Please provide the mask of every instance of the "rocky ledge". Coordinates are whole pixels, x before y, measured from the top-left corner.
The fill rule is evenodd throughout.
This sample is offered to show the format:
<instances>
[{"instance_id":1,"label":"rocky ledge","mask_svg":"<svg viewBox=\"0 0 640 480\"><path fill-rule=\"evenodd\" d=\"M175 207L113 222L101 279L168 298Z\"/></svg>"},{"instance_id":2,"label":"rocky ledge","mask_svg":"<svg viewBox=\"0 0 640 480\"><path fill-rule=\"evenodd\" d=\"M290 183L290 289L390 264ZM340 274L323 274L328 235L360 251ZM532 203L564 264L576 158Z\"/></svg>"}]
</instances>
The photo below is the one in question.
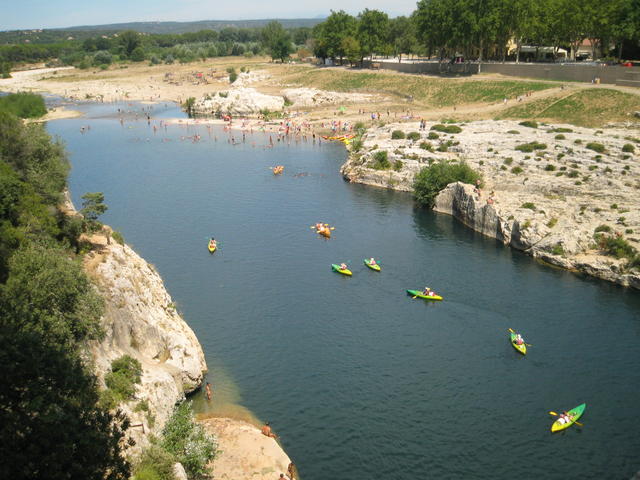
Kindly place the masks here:
<instances>
[{"instance_id":1,"label":"rocky ledge","mask_svg":"<svg viewBox=\"0 0 640 480\"><path fill-rule=\"evenodd\" d=\"M437 196L435 210L452 215L475 230L547 262L627 286L640 288L640 271L627 269L627 259L618 259L599 250L594 239L596 232L622 237L633 248L640 251L640 167L637 156L640 141L638 129L609 128L598 130L566 125L550 125L526 126L513 121L480 121L457 125L429 123L420 131L418 122L391 124L368 131L362 138L362 145L357 152L353 147L341 171L348 181L412 192L414 177L420 170L436 161L465 162L483 175L484 185L479 193L470 185L451 184ZM412 139L391 139L395 129L411 135ZM379 161L384 156L377 152L386 152L386 162Z\"/></svg>"},{"instance_id":2,"label":"rocky ledge","mask_svg":"<svg viewBox=\"0 0 640 480\"><path fill-rule=\"evenodd\" d=\"M214 478L225 480L241 479L264 480L273 480L278 479L280 474L287 475L289 465L291 461L275 439L263 435L257 427L242 421L225 418L210 418L199 422L211 433L216 437L218 445L218 453L210 466Z\"/></svg>"}]
</instances>

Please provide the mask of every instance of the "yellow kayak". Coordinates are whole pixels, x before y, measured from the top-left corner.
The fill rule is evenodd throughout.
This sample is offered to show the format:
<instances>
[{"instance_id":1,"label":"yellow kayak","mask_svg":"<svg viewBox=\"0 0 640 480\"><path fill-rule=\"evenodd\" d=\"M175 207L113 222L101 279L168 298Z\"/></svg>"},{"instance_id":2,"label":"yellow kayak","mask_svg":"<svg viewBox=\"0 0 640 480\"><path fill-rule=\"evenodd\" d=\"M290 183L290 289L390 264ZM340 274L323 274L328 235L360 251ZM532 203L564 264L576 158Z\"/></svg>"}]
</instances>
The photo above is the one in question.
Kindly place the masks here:
<instances>
[{"instance_id":1,"label":"yellow kayak","mask_svg":"<svg viewBox=\"0 0 640 480\"><path fill-rule=\"evenodd\" d=\"M510 333L510 338L512 346L519 352L524 355L526 355L527 347L526 349L526 345L524 342L521 346L516 343L516 335L515 331Z\"/></svg>"},{"instance_id":2,"label":"yellow kayak","mask_svg":"<svg viewBox=\"0 0 640 480\"><path fill-rule=\"evenodd\" d=\"M352 272L347 268L348 269L341 269L339 265L335 264L332 264L332 269L337 272L343 274L343 275L352 276Z\"/></svg>"}]
</instances>

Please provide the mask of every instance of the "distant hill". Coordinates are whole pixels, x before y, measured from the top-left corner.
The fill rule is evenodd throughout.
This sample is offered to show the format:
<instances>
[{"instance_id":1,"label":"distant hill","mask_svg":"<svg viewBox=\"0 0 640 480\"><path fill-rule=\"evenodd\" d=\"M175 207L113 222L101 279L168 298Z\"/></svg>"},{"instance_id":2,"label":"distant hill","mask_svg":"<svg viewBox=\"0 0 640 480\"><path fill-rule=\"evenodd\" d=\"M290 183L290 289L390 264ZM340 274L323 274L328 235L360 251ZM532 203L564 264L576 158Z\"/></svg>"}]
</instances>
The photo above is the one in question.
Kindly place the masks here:
<instances>
[{"instance_id":1,"label":"distant hill","mask_svg":"<svg viewBox=\"0 0 640 480\"><path fill-rule=\"evenodd\" d=\"M102 35L110 35L127 29L150 34L178 34L209 29L219 31L225 28L261 28L274 19L261 19L259 20L210 20L186 22L136 22L112 24L79 26L49 29L32 29L5 31L0 31L0 45L5 45L29 43L34 44L46 44L71 40L81 40ZM326 19L318 17L311 19L275 19L283 25L284 28L312 27Z\"/></svg>"},{"instance_id":2,"label":"distant hill","mask_svg":"<svg viewBox=\"0 0 640 480\"><path fill-rule=\"evenodd\" d=\"M52 30L77 31L113 31L134 30L143 33L150 33L165 34L170 33L177 34L202 30L209 29L218 31L224 28L232 27L241 28L259 28L264 26L274 20L280 22L284 28L312 27L324 20L324 18L315 18L313 19L271 19L249 20L209 20L186 22L136 22L87 26L78 26Z\"/></svg>"}]
</instances>

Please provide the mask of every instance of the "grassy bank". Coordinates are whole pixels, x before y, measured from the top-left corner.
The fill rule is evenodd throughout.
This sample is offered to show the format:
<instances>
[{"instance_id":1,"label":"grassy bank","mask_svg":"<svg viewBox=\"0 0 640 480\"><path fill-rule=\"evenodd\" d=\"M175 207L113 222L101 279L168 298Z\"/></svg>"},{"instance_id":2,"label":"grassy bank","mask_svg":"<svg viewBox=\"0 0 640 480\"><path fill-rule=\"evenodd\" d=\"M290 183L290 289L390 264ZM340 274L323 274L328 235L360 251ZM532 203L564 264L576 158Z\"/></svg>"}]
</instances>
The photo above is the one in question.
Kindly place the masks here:
<instances>
[{"instance_id":1,"label":"grassy bank","mask_svg":"<svg viewBox=\"0 0 640 480\"><path fill-rule=\"evenodd\" d=\"M505 97L512 98L530 91L539 91L555 87L558 84L547 82L512 80L484 80L423 77L415 75L378 72L351 71L342 69L307 69L287 75L286 82L301 86L342 92L381 93L404 99L411 95L414 101L430 107L445 107L479 102L488 103L500 101Z\"/></svg>"},{"instance_id":2,"label":"grassy bank","mask_svg":"<svg viewBox=\"0 0 640 480\"><path fill-rule=\"evenodd\" d=\"M640 110L640 95L636 95L611 89L589 88L563 96L556 96L545 98L510 108L498 115L495 119L534 119L545 120L560 123L567 123L587 127L599 127L611 122L629 121L634 111Z\"/></svg>"}]
</instances>

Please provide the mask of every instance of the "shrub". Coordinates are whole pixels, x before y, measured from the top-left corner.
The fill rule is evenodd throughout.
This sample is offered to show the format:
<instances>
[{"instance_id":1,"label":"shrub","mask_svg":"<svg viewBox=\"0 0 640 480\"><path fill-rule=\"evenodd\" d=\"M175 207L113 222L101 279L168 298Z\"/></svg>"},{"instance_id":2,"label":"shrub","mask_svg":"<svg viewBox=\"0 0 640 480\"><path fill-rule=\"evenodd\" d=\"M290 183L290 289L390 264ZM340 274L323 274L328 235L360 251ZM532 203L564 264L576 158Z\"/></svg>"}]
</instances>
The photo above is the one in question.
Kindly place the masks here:
<instances>
[{"instance_id":1,"label":"shrub","mask_svg":"<svg viewBox=\"0 0 640 480\"><path fill-rule=\"evenodd\" d=\"M605 148L603 144L596 142L588 142L585 148L595 151L599 153L603 153L605 150Z\"/></svg>"},{"instance_id":2,"label":"shrub","mask_svg":"<svg viewBox=\"0 0 640 480\"><path fill-rule=\"evenodd\" d=\"M439 139L439 135L437 133L430 131L427 136L428 139L433 140Z\"/></svg>"},{"instance_id":3,"label":"shrub","mask_svg":"<svg viewBox=\"0 0 640 480\"><path fill-rule=\"evenodd\" d=\"M513 158L509 157L507 158L505 158L503 162L506 165L511 165L513 161Z\"/></svg>"},{"instance_id":4,"label":"shrub","mask_svg":"<svg viewBox=\"0 0 640 480\"><path fill-rule=\"evenodd\" d=\"M214 438L206 433L203 426L195 422L192 410L189 402L184 402L176 408L163 429L163 438L161 442L161 447L174 456L176 460L183 465L189 478L206 478L207 472L207 464L215 457L216 445Z\"/></svg>"},{"instance_id":5,"label":"shrub","mask_svg":"<svg viewBox=\"0 0 640 480\"><path fill-rule=\"evenodd\" d=\"M565 253L562 245L558 243L559 244L554 245L554 246L551 251L552 254L561 256Z\"/></svg>"},{"instance_id":6,"label":"shrub","mask_svg":"<svg viewBox=\"0 0 640 480\"><path fill-rule=\"evenodd\" d=\"M598 167L596 165L592 165L588 167L588 170L592 171L597 169Z\"/></svg>"},{"instance_id":7,"label":"shrub","mask_svg":"<svg viewBox=\"0 0 640 480\"><path fill-rule=\"evenodd\" d=\"M437 194L449 184L458 181L469 184L475 184L477 180L481 180L481 175L470 167L464 161L454 164L441 161L423 169L415 176L414 187L414 194L416 199L419 204L432 208Z\"/></svg>"},{"instance_id":8,"label":"shrub","mask_svg":"<svg viewBox=\"0 0 640 480\"><path fill-rule=\"evenodd\" d=\"M538 128L538 123L535 121L528 120L526 121L520 122L519 125L531 128Z\"/></svg>"},{"instance_id":9,"label":"shrub","mask_svg":"<svg viewBox=\"0 0 640 480\"><path fill-rule=\"evenodd\" d=\"M520 166L516 166L511 169L511 173L518 175L519 174L523 172L523 170Z\"/></svg>"},{"instance_id":10,"label":"shrub","mask_svg":"<svg viewBox=\"0 0 640 480\"><path fill-rule=\"evenodd\" d=\"M392 133L391 138L394 139L405 139L405 137L406 137L404 132L400 130L394 130Z\"/></svg>"},{"instance_id":11,"label":"shrub","mask_svg":"<svg viewBox=\"0 0 640 480\"><path fill-rule=\"evenodd\" d=\"M113 231L111 235L111 236L118 244L123 245L125 244L123 236L120 231Z\"/></svg>"},{"instance_id":12,"label":"shrub","mask_svg":"<svg viewBox=\"0 0 640 480\"><path fill-rule=\"evenodd\" d=\"M45 115L47 112L43 97L39 95L31 93L16 93L0 97L0 111L6 111L20 118L36 118Z\"/></svg>"},{"instance_id":13,"label":"shrub","mask_svg":"<svg viewBox=\"0 0 640 480\"><path fill-rule=\"evenodd\" d=\"M535 211L536 209L535 204L531 202L526 202L522 204L520 208L524 208L533 210Z\"/></svg>"},{"instance_id":14,"label":"shrub","mask_svg":"<svg viewBox=\"0 0 640 480\"><path fill-rule=\"evenodd\" d=\"M634 153L635 149L634 145L627 143L622 147L622 151L628 153Z\"/></svg>"},{"instance_id":15,"label":"shrub","mask_svg":"<svg viewBox=\"0 0 640 480\"><path fill-rule=\"evenodd\" d=\"M158 445L152 444L143 451L140 457L134 466L133 471L136 480L174 480L173 466L176 461L175 457Z\"/></svg>"},{"instance_id":16,"label":"shrub","mask_svg":"<svg viewBox=\"0 0 640 480\"><path fill-rule=\"evenodd\" d=\"M135 62L139 62L144 60L145 58L145 52L143 48L141 47L137 47L131 52L130 57L130 59Z\"/></svg>"},{"instance_id":17,"label":"shrub","mask_svg":"<svg viewBox=\"0 0 640 480\"><path fill-rule=\"evenodd\" d=\"M354 126L355 130L359 132L364 133L365 130L366 132L366 126L363 122L359 121L360 122L356 122Z\"/></svg>"},{"instance_id":18,"label":"shrub","mask_svg":"<svg viewBox=\"0 0 640 480\"><path fill-rule=\"evenodd\" d=\"M519 134L521 133L517 130L509 130L505 133L510 134Z\"/></svg>"},{"instance_id":19,"label":"shrub","mask_svg":"<svg viewBox=\"0 0 640 480\"><path fill-rule=\"evenodd\" d=\"M378 170L385 170L391 168L391 165L388 160L388 156L387 151L382 150L376 152L373 156L374 161L371 168Z\"/></svg>"},{"instance_id":20,"label":"shrub","mask_svg":"<svg viewBox=\"0 0 640 480\"><path fill-rule=\"evenodd\" d=\"M547 148L547 145L536 141L535 141L528 143L519 145L514 148L517 150L523 152L529 153L534 151L535 150L543 150Z\"/></svg>"},{"instance_id":21,"label":"shrub","mask_svg":"<svg viewBox=\"0 0 640 480\"><path fill-rule=\"evenodd\" d=\"M603 224L602 224L595 228L594 233L607 232L608 234L612 230L610 226Z\"/></svg>"},{"instance_id":22,"label":"shrub","mask_svg":"<svg viewBox=\"0 0 640 480\"><path fill-rule=\"evenodd\" d=\"M574 139L574 144L578 145L582 144L582 140L580 139L576 139L575 141Z\"/></svg>"},{"instance_id":23,"label":"shrub","mask_svg":"<svg viewBox=\"0 0 640 480\"><path fill-rule=\"evenodd\" d=\"M363 145L363 142L361 138L356 138L352 140L350 144L353 152L356 152L360 151Z\"/></svg>"},{"instance_id":24,"label":"shrub","mask_svg":"<svg viewBox=\"0 0 640 480\"><path fill-rule=\"evenodd\" d=\"M577 178L579 176L579 172L576 170L572 170L566 175L570 178Z\"/></svg>"},{"instance_id":25,"label":"shrub","mask_svg":"<svg viewBox=\"0 0 640 480\"><path fill-rule=\"evenodd\" d=\"M462 130L459 126L455 125L449 125L437 124L432 126L430 130L439 131L445 133L454 134L462 132Z\"/></svg>"},{"instance_id":26,"label":"shrub","mask_svg":"<svg viewBox=\"0 0 640 480\"><path fill-rule=\"evenodd\" d=\"M400 171L402 168L404 164L403 163L401 160L395 160L393 164L393 169L396 171Z\"/></svg>"},{"instance_id":27,"label":"shrub","mask_svg":"<svg viewBox=\"0 0 640 480\"><path fill-rule=\"evenodd\" d=\"M428 151L432 151L432 147L431 143L424 141L419 144L420 148Z\"/></svg>"},{"instance_id":28,"label":"shrub","mask_svg":"<svg viewBox=\"0 0 640 480\"><path fill-rule=\"evenodd\" d=\"M573 132L573 130L569 128L559 127L552 129L551 132L560 133L569 133Z\"/></svg>"},{"instance_id":29,"label":"shrub","mask_svg":"<svg viewBox=\"0 0 640 480\"><path fill-rule=\"evenodd\" d=\"M407 139L411 140L416 141L420 139L420 133L418 132L411 132L407 135Z\"/></svg>"},{"instance_id":30,"label":"shrub","mask_svg":"<svg viewBox=\"0 0 640 480\"><path fill-rule=\"evenodd\" d=\"M555 171L556 169L556 167L555 166L551 164L547 164L545 167L545 171Z\"/></svg>"},{"instance_id":31,"label":"shrub","mask_svg":"<svg viewBox=\"0 0 640 480\"><path fill-rule=\"evenodd\" d=\"M557 140L563 140L567 138L563 135L563 134L559 134L554 137Z\"/></svg>"},{"instance_id":32,"label":"shrub","mask_svg":"<svg viewBox=\"0 0 640 480\"><path fill-rule=\"evenodd\" d=\"M142 367L139 361L127 355L125 355L111 362L111 371L105 375L105 382L114 400L118 403L133 398L135 391L135 385L141 382Z\"/></svg>"},{"instance_id":33,"label":"shrub","mask_svg":"<svg viewBox=\"0 0 640 480\"><path fill-rule=\"evenodd\" d=\"M616 203L612 204L610 206L611 209L616 209L618 208L618 204Z\"/></svg>"},{"instance_id":34,"label":"shrub","mask_svg":"<svg viewBox=\"0 0 640 480\"><path fill-rule=\"evenodd\" d=\"M105 64L108 65L112 63L113 59L111 53L107 51L101 50L102 51L98 51L94 54L93 59L94 64L99 65Z\"/></svg>"},{"instance_id":35,"label":"shrub","mask_svg":"<svg viewBox=\"0 0 640 480\"><path fill-rule=\"evenodd\" d=\"M557 224L558 220L555 216L548 221L546 225L548 228L552 228Z\"/></svg>"},{"instance_id":36,"label":"shrub","mask_svg":"<svg viewBox=\"0 0 640 480\"><path fill-rule=\"evenodd\" d=\"M598 244L598 247L607 254L611 255L619 259L622 258L627 258L631 260L636 259L636 249L628 243L629 242L619 235L613 236L602 234L593 235Z\"/></svg>"}]
</instances>

